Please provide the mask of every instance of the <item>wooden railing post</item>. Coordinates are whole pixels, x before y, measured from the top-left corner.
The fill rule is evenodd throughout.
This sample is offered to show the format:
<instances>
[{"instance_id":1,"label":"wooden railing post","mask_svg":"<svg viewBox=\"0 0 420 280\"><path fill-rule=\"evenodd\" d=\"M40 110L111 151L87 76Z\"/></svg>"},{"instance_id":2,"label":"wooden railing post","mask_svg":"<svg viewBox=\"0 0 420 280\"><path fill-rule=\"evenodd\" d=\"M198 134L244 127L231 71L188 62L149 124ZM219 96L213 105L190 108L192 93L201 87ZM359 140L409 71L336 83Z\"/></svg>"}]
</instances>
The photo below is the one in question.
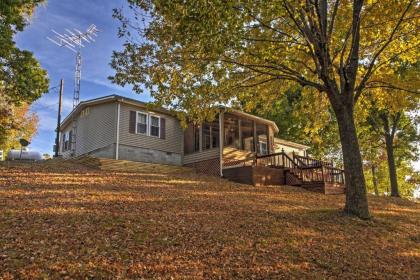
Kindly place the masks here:
<instances>
[{"instance_id":1,"label":"wooden railing post","mask_svg":"<svg viewBox=\"0 0 420 280\"><path fill-rule=\"evenodd\" d=\"M283 147L282 150L282 166L285 167L286 167L285 164L284 149Z\"/></svg>"}]
</instances>

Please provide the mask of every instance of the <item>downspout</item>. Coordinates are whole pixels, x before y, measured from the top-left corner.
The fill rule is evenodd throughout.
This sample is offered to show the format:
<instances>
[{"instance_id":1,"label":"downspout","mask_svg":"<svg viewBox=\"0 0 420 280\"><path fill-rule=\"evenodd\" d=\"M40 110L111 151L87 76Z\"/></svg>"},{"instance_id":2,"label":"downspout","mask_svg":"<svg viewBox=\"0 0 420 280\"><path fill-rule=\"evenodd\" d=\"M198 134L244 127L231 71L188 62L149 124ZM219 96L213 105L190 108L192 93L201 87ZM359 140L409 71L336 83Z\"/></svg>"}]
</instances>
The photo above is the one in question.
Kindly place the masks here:
<instances>
[{"instance_id":1,"label":"downspout","mask_svg":"<svg viewBox=\"0 0 420 280\"><path fill-rule=\"evenodd\" d=\"M117 122L116 139L116 146L115 159L118 160L119 158L119 141L120 123L120 102L117 101Z\"/></svg>"},{"instance_id":2,"label":"downspout","mask_svg":"<svg viewBox=\"0 0 420 280\"><path fill-rule=\"evenodd\" d=\"M224 112L221 110L219 114L219 157L220 173L220 177L223 177L223 156L224 138Z\"/></svg>"}]
</instances>

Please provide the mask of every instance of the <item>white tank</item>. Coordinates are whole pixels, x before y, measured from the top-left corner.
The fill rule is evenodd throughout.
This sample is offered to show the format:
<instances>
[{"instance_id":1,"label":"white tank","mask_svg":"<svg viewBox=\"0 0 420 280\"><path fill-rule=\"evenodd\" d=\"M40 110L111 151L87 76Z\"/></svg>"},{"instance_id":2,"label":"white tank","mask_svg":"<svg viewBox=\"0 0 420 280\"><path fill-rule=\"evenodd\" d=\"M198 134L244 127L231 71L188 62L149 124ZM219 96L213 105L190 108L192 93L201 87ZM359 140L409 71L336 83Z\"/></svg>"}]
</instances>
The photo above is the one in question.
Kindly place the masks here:
<instances>
[{"instance_id":1,"label":"white tank","mask_svg":"<svg viewBox=\"0 0 420 280\"><path fill-rule=\"evenodd\" d=\"M12 150L10 150L7 155L7 160L25 160L36 161L43 160L43 157L41 153L36 151L22 150L23 151L14 149Z\"/></svg>"}]
</instances>

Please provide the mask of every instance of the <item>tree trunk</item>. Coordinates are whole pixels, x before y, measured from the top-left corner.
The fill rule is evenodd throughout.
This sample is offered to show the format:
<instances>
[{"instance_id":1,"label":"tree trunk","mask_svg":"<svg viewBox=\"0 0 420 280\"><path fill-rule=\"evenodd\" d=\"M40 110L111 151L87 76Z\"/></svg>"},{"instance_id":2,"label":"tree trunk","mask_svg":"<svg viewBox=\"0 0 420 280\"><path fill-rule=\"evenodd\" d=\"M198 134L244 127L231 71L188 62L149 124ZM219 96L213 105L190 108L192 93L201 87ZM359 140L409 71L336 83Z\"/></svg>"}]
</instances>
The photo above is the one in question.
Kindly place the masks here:
<instances>
[{"instance_id":1,"label":"tree trunk","mask_svg":"<svg viewBox=\"0 0 420 280\"><path fill-rule=\"evenodd\" d=\"M349 214L355 215L363 219L369 219L370 217L367 198L365 180L363 170L362 160L354 122L353 111L349 106L342 105L335 111L339 128L340 138L342 147L344 168L345 172L346 201L344 211Z\"/></svg>"},{"instance_id":2,"label":"tree trunk","mask_svg":"<svg viewBox=\"0 0 420 280\"><path fill-rule=\"evenodd\" d=\"M374 190L374 192L376 196L379 196L378 184L378 180L376 171L376 167L373 163L371 166L372 178Z\"/></svg>"},{"instance_id":3,"label":"tree trunk","mask_svg":"<svg viewBox=\"0 0 420 280\"><path fill-rule=\"evenodd\" d=\"M395 162L393 146L393 138L390 134L386 133L385 135L385 139L387 155L388 166L391 190L391 196L396 197L400 197L399 192L398 186L396 169Z\"/></svg>"}]
</instances>

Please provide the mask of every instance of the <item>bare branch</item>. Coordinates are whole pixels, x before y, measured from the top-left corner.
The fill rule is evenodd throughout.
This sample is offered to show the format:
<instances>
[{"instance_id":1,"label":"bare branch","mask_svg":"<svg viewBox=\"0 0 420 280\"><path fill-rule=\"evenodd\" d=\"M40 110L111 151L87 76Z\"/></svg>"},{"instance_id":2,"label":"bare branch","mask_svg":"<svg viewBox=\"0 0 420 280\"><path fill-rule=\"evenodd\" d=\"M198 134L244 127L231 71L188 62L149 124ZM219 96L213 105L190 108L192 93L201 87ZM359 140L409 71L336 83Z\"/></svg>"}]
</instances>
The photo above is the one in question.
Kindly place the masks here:
<instances>
[{"instance_id":1,"label":"bare branch","mask_svg":"<svg viewBox=\"0 0 420 280\"><path fill-rule=\"evenodd\" d=\"M332 33L334 28L335 20L337 13L340 1L341 0L336 0L334 5L333 12L331 16L330 23L328 30L328 32L327 37L329 41L330 41L332 37Z\"/></svg>"}]
</instances>

